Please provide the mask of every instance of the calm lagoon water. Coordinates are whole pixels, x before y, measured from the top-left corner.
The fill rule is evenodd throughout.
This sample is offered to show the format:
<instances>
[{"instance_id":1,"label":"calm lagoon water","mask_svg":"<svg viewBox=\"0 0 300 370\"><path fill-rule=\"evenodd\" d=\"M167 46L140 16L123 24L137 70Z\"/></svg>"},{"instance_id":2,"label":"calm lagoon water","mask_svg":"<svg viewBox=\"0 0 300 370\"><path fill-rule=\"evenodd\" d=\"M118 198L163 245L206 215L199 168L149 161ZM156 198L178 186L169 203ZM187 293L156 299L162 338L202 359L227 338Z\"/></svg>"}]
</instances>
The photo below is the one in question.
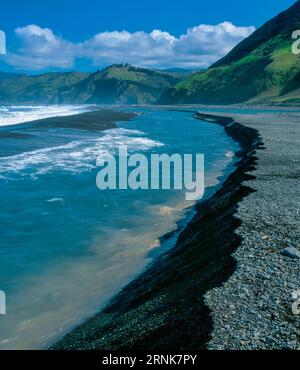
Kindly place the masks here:
<instances>
[{"instance_id":1,"label":"calm lagoon water","mask_svg":"<svg viewBox=\"0 0 300 370\"><path fill-rule=\"evenodd\" d=\"M116 154L120 145L128 145L129 154L138 152L148 155L155 153L205 154L205 169L206 197L210 196L233 169L234 161L233 153L240 148L225 133L221 126L194 119L191 113L166 111L158 109L133 109L142 113L130 122L120 122L117 128L101 133L93 131L46 127L25 123L13 126L10 117L9 126L5 126L11 107L1 107L3 123L0 129L0 194L1 198L0 215L1 228L0 251L0 289L6 292L7 300L7 315L0 316L0 349L45 348L79 323L98 311L123 287L164 251L172 246L178 233L193 214L192 203L185 201L184 191L125 190L101 191L96 187L96 176L99 170L96 166L96 157L104 153ZM164 234L179 229L165 244L158 239ZM23 107L30 117L35 117L36 109Z\"/></svg>"}]
</instances>

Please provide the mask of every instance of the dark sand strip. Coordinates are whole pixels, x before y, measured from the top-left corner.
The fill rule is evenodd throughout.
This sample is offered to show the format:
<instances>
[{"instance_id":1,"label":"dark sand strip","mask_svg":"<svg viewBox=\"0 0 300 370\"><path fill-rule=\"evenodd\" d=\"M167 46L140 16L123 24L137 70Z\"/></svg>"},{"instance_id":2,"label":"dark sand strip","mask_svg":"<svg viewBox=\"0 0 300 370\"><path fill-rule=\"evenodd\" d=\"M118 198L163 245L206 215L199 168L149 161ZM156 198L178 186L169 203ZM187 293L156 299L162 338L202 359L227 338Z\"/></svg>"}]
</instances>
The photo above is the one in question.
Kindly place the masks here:
<instances>
[{"instance_id":1,"label":"dark sand strip","mask_svg":"<svg viewBox=\"0 0 300 370\"><path fill-rule=\"evenodd\" d=\"M75 129L88 130L92 130L101 131L117 127L115 122L122 121L126 121L131 119L137 115L134 113L126 113L114 111L112 110L103 109L94 111L83 113L71 116L59 117L54 117L41 120L34 121L34 124L40 127L55 127Z\"/></svg>"},{"instance_id":2,"label":"dark sand strip","mask_svg":"<svg viewBox=\"0 0 300 370\"><path fill-rule=\"evenodd\" d=\"M153 349L157 350L202 349L206 348L213 329L211 313L204 301L204 293L220 285L231 276L235 268L235 262L231 255L243 240L234 232L242 223L235 216L238 204L253 191L250 187L243 185L243 182L255 178L247 173L255 168L255 150L261 144L257 130L245 127L235 122L229 117L198 116L221 124L229 135L240 143L242 150L237 154L240 159L235 171L229 177L222 188L210 199L197 205L197 214L180 237L175 247L159 258L150 268L118 294L103 311L73 331L52 348L57 349Z\"/></svg>"},{"instance_id":3,"label":"dark sand strip","mask_svg":"<svg viewBox=\"0 0 300 370\"><path fill-rule=\"evenodd\" d=\"M56 128L65 128L86 130L97 131L101 131L118 127L115 122L122 121L127 121L135 117L137 113L130 113L122 112L106 109L100 109L89 112L86 112L69 116L62 116L46 118L18 124L0 127L0 133L3 137L7 137L9 131L12 136L17 134L16 132L25 128L39 128L39 129L55 127Z\"/></svg>"}]
</instances>

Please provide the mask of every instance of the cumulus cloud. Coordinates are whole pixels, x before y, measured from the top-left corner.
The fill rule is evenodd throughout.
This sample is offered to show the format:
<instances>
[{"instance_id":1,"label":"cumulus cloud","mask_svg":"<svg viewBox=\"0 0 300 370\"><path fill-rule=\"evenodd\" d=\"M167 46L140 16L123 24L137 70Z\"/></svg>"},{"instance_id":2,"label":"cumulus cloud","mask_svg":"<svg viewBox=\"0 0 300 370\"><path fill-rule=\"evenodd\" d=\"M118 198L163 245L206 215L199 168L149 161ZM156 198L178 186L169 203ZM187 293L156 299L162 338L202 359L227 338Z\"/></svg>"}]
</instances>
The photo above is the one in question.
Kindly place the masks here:
<instances>
[{"instance_id":1,"label":"cumulus cloud","mask_svg":"<svg viewBox=\"0 0 300 370\"><path fill-rule=\"evenodd\" d=\"M71 68L74 64L75 59L78 51L78 45L69 42L60 37L55 35L52 30L46 28L42 28L36 25L28 25L28 26L16 29L15 32L21 42L22 46L16 53L7 53L6 62L11 65L18 68L32 70L42 70L50 67L65 68Z\"/></svg>"},{"instance_id":2,"label":"cumulus cloud","mask_svg":"<svg viewBox=\"0 0 300 370\"><path fill-rule=\"evenodd\" d=\"M82 47L83 54L91 59L95 65L124 62L142 66L146 65L151 66L159 65L163 63L168 63L169 58L173 55L173 45L176 40L177 39L168 33L155 30L150 33L146 33L142 31L131 33L125 31L121 32L107 32L98 34L83 44Z\"/></svg>"},{"instance_id":3,"label":"cumulus cloud","mask_svg":"<svg viewBox=\"0 0 300 370\"><path fill-rule=\"evenodd\" d=\"M217 25L200 25L188 29L186 33L178 37L157 29L149 33L142 31L132 33L125 31L102 32L81 43L74 43L66 40L59 36L55 35L53 31L47 28L42 28L36 25L31 25L14 30L23 46L15 53L8 54L6 62L18 68L42 70L50 67L65 68L71 68L77 58L88 58L94 66L102 66L114 63L129 63L137 66L154 67L183 67L194 68L207 67L230 51L235 45L254 31L255 27L238 27L229 22L224 22Z\"/></svg>"}]
</instances>

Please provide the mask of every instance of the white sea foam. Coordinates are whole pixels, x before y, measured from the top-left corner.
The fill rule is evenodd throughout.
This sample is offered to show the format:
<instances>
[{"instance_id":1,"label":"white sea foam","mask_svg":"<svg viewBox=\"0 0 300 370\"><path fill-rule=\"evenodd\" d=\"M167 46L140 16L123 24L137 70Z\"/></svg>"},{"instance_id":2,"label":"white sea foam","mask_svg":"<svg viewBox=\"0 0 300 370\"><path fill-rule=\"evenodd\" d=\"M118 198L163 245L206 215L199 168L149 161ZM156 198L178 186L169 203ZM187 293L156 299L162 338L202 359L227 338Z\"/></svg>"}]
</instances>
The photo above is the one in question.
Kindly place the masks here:
<instances>
[{"instance_id":1,"label":"white sea foam","mask_svg":"<svg viewBox=\"0 0 300 370\"><path fill-rule=\"evenodd\" d=\"M9 106L0 106L0 126L14 125L35 120L40 119L59 116L66 116L78 114L89 110L89 106L85 105L66 105L36 106L19 106L11 105Z\"/></svg>"},{"instance_id":2,"label":"white sea foam","mask_svg":"<svg viewBox=\"0 0 300 370\"><path fill-rule=\"evenodd\" d=\"M132 135L143 135L143 132L123 129L114 129L106 131L103 137L95 139L91 139L79 141L74 141L67 144L51 148L46 148L28 152L8 157L4 157L0 158L0 176L10 177L10 175L16 174L19 176L30 176L34 178L54 170L58 170L67 171L73 173L79 173L93 170L96 166L96 158L100 155L109 153L116 154L119 147L126 145L129 151L144 151L154 147L162 146L162 143L141 136L137 137Z\"/></svg>"},{"instance_id":3,"label":"white sea foam","mask_svg":"<svg viewBox=\"0 0 300 370\"><path fill-rule=\"evenodd\" d=\"M227 158L232 159L235 155L236 154L232 151L227 151L225 155L226 157Z\"/></svg>"},{"instance_id":4,"label":"white sea foam","mask_svg":"<svg viewBox=\"0 0 300 370\"><path fill-rule=\"evenodd\" d=\"M64 201L64 199L62 198L50 198L52 199L48 199L47 202L50 203L63 203Z\"/></svg>"}]
</instances>

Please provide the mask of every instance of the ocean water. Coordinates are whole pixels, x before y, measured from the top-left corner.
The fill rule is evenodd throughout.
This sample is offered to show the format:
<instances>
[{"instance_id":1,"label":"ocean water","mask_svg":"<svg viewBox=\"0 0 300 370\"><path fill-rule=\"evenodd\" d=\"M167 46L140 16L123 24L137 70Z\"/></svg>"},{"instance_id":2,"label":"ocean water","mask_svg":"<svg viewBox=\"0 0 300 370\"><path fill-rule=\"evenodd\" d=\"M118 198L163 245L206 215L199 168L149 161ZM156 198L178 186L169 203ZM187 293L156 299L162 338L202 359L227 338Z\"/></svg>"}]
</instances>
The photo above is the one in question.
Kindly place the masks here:
<instances>
[{"instance_id":1,"label":"ocean water","mask_svg":"<svg viewBox=\"0 0 300 370\"><path fill-rule=\"evenodd\" d=\"M81 113L89 109L89 105L79 105L75 106L69 105L35 106L28 106L14 105L6 106L0 105L0 126L14 125L19 123L57 116L64 116L73 115L77 113Z\"/></svg>"},{"instance_id":2,"label":"ocean water","mask_svg":"<svg viewBox=\"0 0 300 370\"><path fill-rule=\"evenodd\" d=\"M240 148L225 133L221 126L194 119L191 113L150 108L133 109L142 113L130 122L119 122L117 128L100 133L94 131L53 127L27 122L12 126L14 120L7 121L10 110L17 117L23 115L14 107L2 107L5 113L0 112L0 192L1 199L0 214L1 229L0 250L0 287L7 295L7 315L0 315L0 349L33 349L46 348L75 326L98 311L119 291L163 252L174 245L178 233L193 215L193 203L185 201L184 190L132 190L100 191L96 186L96 177L99 170L96 165L96 157L104 153L117 154L120 145L127 145L130 154L174 153L205 154L205 197L211 196L232 170L235 162L234 153ZM38 117L40 107L21 107L31 113L27 117ZM73 114L86 107L68 107L68 114ZM43 108L43 114L51 115L57 107ZM165 241L159 238L172 231L174 235Z\"/></svg>"}]
</instances>

